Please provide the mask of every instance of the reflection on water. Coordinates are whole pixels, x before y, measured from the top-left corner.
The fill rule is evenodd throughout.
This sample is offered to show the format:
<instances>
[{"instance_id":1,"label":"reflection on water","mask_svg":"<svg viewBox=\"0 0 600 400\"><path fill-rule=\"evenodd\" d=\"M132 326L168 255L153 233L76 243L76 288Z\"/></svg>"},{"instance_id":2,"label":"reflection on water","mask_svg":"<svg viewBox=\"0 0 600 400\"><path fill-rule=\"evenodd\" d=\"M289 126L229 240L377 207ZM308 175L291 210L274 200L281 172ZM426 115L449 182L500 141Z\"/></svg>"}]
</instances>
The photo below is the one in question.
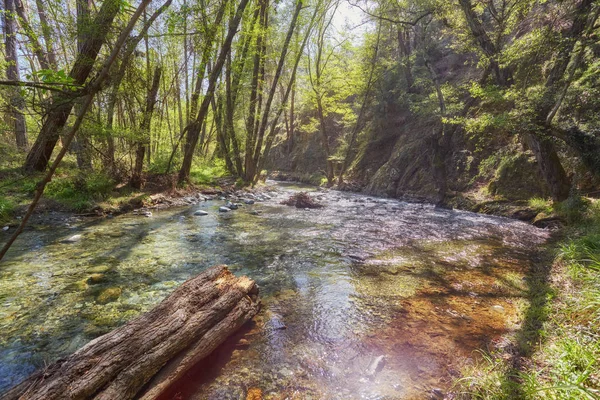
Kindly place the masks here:
<instances>
[{"instance_id":1,"label":"reflection on water","mask_svg":"<svg viewBox=\"0 0 600 400\"><path fill-rule=\"evenodd\" d=\"M298 210L278 204L297 188L279 184L273 199L226 213L216 212L222 201L210 201L191 207L156 211L151 218L133 215L41 226L21 236L0 271L0 392L38 368L70 352L155 305L183 281L211 265L225 263L237 274L246 274L260 283L264 307L253 323L210 358L215 363L208 375L203 367L188 375L178 391L181 397L200 399L243 399L249 391L260 392L265 398L332 399L397 399L424 398L433 388L447 389L463 362L468 362L474 350L487 347L518 324L518 307L528 294L523 277L537 256L535 249L546 240L548 233L517 221L339 192L312 192L327 207L315 210ZM192 215L199 208L209 211L208 217ZM252 210L263 212L252 216Z\"/></svg>"}]
</instances>

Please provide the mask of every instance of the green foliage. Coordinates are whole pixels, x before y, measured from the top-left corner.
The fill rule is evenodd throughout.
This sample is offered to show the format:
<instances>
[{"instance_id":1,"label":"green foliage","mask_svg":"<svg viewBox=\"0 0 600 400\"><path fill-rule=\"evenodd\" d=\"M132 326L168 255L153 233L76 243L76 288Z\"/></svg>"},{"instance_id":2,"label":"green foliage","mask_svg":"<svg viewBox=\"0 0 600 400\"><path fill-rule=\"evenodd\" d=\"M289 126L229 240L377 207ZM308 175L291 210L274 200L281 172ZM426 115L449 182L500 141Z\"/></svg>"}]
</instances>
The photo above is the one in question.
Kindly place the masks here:
<instances>
[{"instance_id":1,"label":"green foliage","mask_svg":"<svg viewBox=\"0 0 600 400\"><path fill-rule=\"evenodd\" d=\"M211 162L201 164L193 166L190 173L190 178L193 184L203 184L207 185L215 183L217 178L229 175L226 168L225 161L221 159L216 159Z\"/></svg>"},{"instance_id":2,"label":"green foliage","mask_svg":"<svg viewBox=\"0 0 600 400\"><path fill-rule=\"evenodd\" d=\"M73 210L80 211L86 210L93 206L95 202L107 199L114 187L114 181L108 176L102 173L90 173L83 176L69 176L56 178L46 186L45 194L48 198L56 200Z\"/></svg>"},{"instance_id":3,"label":"green foliage","mask_svg":"<svg viewBox=\"0 0 600 400\"><path fill-rule=\"evenodd\" d=\"M0 223L4 223L9 221L12 215L12 213L15 207L15 205L11 199L3 197L0 197Z\"/></svg>"},{"instance_id":4,"label":"green foliage","mask_svg":"<svg viewBox=\"0 0 600 400\"><path fill-rule=\"evenodd\" d=\"M535 197L528 200L528 205L539 214L540 213L551 214L553 211L553 204L551 199Z\"/></svg>"}]
</instances>

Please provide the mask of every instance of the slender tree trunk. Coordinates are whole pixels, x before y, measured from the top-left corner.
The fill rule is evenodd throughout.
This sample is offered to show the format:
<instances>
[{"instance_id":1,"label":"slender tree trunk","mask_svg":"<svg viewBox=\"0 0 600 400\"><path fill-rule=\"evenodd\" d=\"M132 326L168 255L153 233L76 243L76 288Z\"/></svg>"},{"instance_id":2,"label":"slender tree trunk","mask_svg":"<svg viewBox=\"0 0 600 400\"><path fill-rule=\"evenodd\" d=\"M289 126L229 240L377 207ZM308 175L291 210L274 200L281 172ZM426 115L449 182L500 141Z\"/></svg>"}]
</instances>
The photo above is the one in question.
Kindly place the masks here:
<instances>
[{"instance_id":1,"label":"slender tree trunk","mask_svg":"<svg viewBox=\"0 0 600 400\"><path fill-rule=\"evenodd\" d=\"M48 56L40 44L39 39L33 28L30 23L25 9L25 5L24 0L14 0L16 7L16 11L19 17L20 23L23 29L25 35L27 36L31 43L32 50L36 57L42 69L51 69L50 63L48 59Z\"/></svg>"},{"instance_id":2,"label":"slender tree trunk","mask_svg":"<svg viewBox=\"0 0 600 400\"><path fill-rule=\"evenodd\" d=\"M144 157L146 149L149 144L150 130L152 117L156 102L160 82L161 70L160 66L157 66L154 71L151 88L148 93L146 104L140 127L140 132L141 138L136 143L136 157L135 164L130 183L133 188L140 189L142 185L142 174Z\"/></svg>"},{"instance_id":3,"label":"slender tree trunk","mask_svg":"<svg viewBox=\"0 0 600 400\"><path fill-rule=\"evenodd\" d=\"M262 83L261 74L264 64L266 47L264 43L266 40L267 16L268 0L259 0L260 13L258 30L256 42L256 49L254 56L252 78L250 89L250 95L248 115L246 123L246 144L244 162L244 181L251 182L254 177L256 168L253 156L257 138L255 126L259 123L260 104Z\"/></svg>"},{"instance_id":4,"label":"slender tree trunk","mask_svg":"<svg viewBox=\"0 0 600 400\"><path fill-rule=\"evenodd\" d=\"M5 58L7 65L6 70L7 80L16 82L20 80L19 73L17 49L16 26L16 13L15 0L4 0L4 11L3 16L5 39ZM18 87L8 89L10 93L9 104L8 121L14 132L16 143L19 149L25 150L28 144L25 119L23 112L25 106L25 102Z\"/></svg>"},{"instance_id":5,"label":"slender tree trunk","mask_svg":"<svg viewBox=\"0 0 600 400\"><path fill-rule=\"evenodd\" d=\"M207 114L209 106L215 91L217 80L220 75L228 53L230 52L232 42L236 33L244 11L249 1L250 0L241 0L236 10L235 15L229 24L227 35L218 56L208 81L208 87L199 110L197 118L189 127L187 134L187 141L188 145L185 152L183 161L178 176L179 184L188 180L190 172L195 149L199 138L199 134Z\"/></svg>"},{"instance_id":6,"label":"slender tree trunk","mask_svg":"<svg viewBox=\"0 0 600 400\"><path fill-rule=\"evenodd\" d=\"M297 23L298 17L302 8L303 4L301 0L297 0L295 11L289 26L288 30L280 55L277 67L271 85L262 115L261 121L258 131L256 145L254 151L252 164L254 168L253 174L251 177L247 176L248 182L253 182L256 174L260 174L260 170L257 169L263 149L263 142L269 119L272 102L274 98L283 69L290 43Z\"/></svg>"},{"instance_id":7,"label":"slender tree trunk","mask_svg":"<svg viewBox=\"0 0 600 400\"><path fill-rule=\"evenodd\" d=\"M34 170L41 171L45 170L47 166L59 137L60 132L66 123L74 104L74 99L63 95L55 97L38 136L26 159L24 168L30 171ZM75 84L83 85L91 73L95 61L102 46L105 42L110 27L122 4L121 0L105 0L92 24L90 36L82 47L82 51L78 55L69 75Z\"/></svg>"},{"instance_id":8,"label":"slender tree trunk","mask_svg":"<svg viewBox=\"0 0 600 400\"><path fill-rule=\"evenodd\" d=\"M50 68L57 68L57 63L55 50L54 50L52 30L48 22L44 5L43 0L36 0L36 4L39 18L46 48L46 52Z\"/></svg>"}]
</instances>

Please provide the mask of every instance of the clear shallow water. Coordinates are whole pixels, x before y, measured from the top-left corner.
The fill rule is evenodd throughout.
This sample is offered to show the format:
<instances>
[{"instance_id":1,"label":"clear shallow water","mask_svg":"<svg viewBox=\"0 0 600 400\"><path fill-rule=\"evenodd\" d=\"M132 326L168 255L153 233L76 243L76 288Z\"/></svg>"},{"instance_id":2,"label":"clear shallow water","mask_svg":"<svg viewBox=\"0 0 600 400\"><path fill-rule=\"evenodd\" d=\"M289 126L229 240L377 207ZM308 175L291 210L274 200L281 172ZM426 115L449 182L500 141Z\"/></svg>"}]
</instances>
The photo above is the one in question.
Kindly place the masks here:
<instances>
[{"instance_id":1,"label":"clear shallow water","mask_svg":"<svg viewBox=\"0 0 600 400\"><path fill-rule=\"evenodd\" d=\"M265 398L332 399L400 399L423 398L434 388L447 389L462 364L478 349L487 348L503 334L518 328L517 306L527 297L526 273L538 256L536 249L547 239L547 232L513 220L337 192L312 192L327 207L315 210L300 210L278 204L299 188L280 184L273 199L224 214L216 212L223 201L211 201L188 207L154 211L151 218L127 214L111 219L64 221L37 227L21 236L0 268L0 393L40 367L76 350L85 343L153 307L179 284L209 266L225 262L237 274L245 274L259 282L264 308L254 321L210 358L211 368L199 366L177 390L182 398L207 399L244 399L249 390L260 390ZM374 375L368 369L379 355L385 358ZM192 216L196 209L207 209L209 216ZM83 236L76 243L64 243L76 233ZM251 215L250 210L261 210L261 215Z\"/></svg>"}]
</instances>

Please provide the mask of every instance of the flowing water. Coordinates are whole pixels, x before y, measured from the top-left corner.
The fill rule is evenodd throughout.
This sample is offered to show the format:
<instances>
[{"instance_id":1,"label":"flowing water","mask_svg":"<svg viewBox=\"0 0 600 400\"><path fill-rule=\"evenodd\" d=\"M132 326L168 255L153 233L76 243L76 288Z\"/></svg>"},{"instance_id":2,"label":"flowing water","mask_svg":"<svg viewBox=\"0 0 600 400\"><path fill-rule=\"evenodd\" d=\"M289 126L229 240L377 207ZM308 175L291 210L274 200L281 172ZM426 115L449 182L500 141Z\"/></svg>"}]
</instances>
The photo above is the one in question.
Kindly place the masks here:
<instances>
[{"instance_id":1,"label":"flowing water","mask_svg":"<svg viewBox=\"0 0 600 400\"><path fill-rule=\"evenodd\" d=\"M519 310L528 301L527 273L539 259L539 250L549 232L513 220L334 191L315 191L311 194L326 206L320 209L301 210L279 204L300 188L277 183L272 199L222 214L216 211L225 201L213 200L193 206L154 211L152 217L124 215L110 219L62 220L35 226L20 237L0 267L0 393L38 369L153 307L183 281L214 264L228 264L234 273L247 275L259 282L264 307L252 323L228 341L210 358L211 368L202 365L188 375L173 396L179 398L206 399L242 399L260 392L265 399L395 399L427 398L438 389L447 390L463 365L476 355L476 350L490 348L502 335L519 329ZM209 212L208 216L193 216L198 208ZM0 233L0 243L9 234Z\"/></svg>"}]
</instances>

